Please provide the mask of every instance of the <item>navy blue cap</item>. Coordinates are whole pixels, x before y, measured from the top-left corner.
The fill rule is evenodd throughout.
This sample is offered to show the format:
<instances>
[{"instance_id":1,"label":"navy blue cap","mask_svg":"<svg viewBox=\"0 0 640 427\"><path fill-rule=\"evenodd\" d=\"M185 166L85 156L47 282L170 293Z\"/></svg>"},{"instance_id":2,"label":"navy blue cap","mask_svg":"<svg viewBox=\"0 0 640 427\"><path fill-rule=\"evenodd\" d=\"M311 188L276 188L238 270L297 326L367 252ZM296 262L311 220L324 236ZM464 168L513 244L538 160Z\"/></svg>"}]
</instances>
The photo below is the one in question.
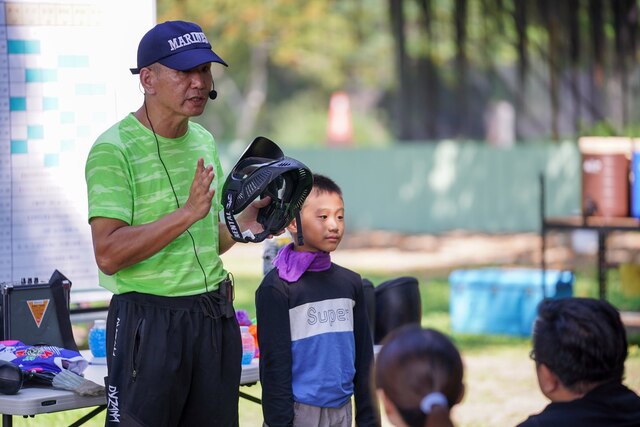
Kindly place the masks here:
<instances>
[{"instance_id":1,"label":"navy blue cap","mask_svg":"<svg viewBox=\"0 0 640 427\"><path fill-rule=\"evenodd\" d=\"M156 25L144 35L139 44L137 55L137 68L130 68L131 74L139 74L141 69L157 62L170 68L181 71L187 71L205 63L215 62L228 66L212 49L210 44L200 26L194 23L182 21L168 21Z\"/></svg>"}]
</instances>

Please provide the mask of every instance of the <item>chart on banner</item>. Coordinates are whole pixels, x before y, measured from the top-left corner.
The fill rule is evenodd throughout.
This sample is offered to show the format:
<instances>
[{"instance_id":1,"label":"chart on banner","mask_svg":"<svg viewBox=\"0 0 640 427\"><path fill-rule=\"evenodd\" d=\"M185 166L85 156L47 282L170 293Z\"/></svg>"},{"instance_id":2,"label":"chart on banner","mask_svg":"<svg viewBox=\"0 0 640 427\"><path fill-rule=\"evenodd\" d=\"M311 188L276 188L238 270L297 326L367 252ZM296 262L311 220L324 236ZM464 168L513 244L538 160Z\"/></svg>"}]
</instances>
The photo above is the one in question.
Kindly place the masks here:
<instances>
[{"instance_id":1,"label":"chart on banner","mask_svg":"<svg viewBox=\"0 0 640 427\"><path fill-rule=\"evenodd\" d=\"M84 166L88 151L96 137L132 109L134 104L130 92L137 91L137 82L126 80L127 67L135 59L135 45L127 46L123 40L137 40L155 20L154 2L144 1L134 6L126 5L120 0L106 2L101 0L35 1L17 0L0 2L0 282L17 281L24 277L38 277L46 281L56 268L72 281L74 288L96 288L97 274L88 223ZM125 8L133 16L127 26L116 20Z\"/></svg>"}]
</instances>

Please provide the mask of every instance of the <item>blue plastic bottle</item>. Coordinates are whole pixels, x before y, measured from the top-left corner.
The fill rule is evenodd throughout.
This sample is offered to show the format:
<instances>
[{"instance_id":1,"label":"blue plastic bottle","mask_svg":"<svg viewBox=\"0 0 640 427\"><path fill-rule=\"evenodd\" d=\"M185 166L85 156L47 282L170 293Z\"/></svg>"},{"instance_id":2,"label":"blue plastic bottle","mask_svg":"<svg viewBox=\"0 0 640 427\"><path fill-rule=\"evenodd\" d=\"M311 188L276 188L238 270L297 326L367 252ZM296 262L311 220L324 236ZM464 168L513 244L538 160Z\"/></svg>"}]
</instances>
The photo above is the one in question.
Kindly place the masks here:
<instances>
[{"instance_id":1,"label":"blue plastic bottle","mask_svg":"<svg viewBox=\"0 0 640 427\"><path fill-rule=\"evenodd\" d=\"M89 332L88 342L91 353L94 359L102 359L106 358L106 321L100 319L95 321L93 326Z\"/></svg>"},{"instance_id":2,"label":"blue plastic bottle","mask_svg":"<svg viewBox=\"0 0 640 427\"><path fill-rule=\"evenodd\" d=\"M254 356L255 350L254 340L248 329L248 326L240 326L241 333L242 347L242 365L250 365Z\"/></svg>"}]
</instances>

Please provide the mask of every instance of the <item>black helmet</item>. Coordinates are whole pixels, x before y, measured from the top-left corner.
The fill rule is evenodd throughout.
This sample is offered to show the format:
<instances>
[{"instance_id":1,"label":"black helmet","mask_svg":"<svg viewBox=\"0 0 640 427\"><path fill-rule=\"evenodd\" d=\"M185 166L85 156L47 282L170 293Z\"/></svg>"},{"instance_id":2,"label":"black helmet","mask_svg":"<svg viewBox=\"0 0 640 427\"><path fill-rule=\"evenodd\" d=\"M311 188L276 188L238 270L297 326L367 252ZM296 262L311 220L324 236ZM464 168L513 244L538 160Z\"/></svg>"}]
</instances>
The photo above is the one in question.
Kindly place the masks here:
<instances>
[{"instance_id":1,"label":"black helmet","mask_svg":"<svg viewBox=\"0 0 640 427\"><path fill-rule=\"evenodd\" d=\"M22 387L24 380L24 374L20 367L13 363L8 361L0 360L0 393L12 395L17 393Z\"/></svg>"},{"instance_id":2,"label":"black helmet","mask_svg":"<svg viewBox=\"0 0 640 427\"><path fill-rule=\"evenodd\" d=\"M286 157L280 148L272 141L259 135L246 149L228 176L223 187L224 214L227 226L234 240L240 242L261 242L268 236L283 230L299 212L312 187L313 177L308 167L293 158ZM250 231L241 232L234 216L241 212L258 197L263 198L267 196L271 197L271 203L259 210L257 220L265 230L255 235ZM301 243L301 232L298 237Z\"/></svg>"}]
</instances>

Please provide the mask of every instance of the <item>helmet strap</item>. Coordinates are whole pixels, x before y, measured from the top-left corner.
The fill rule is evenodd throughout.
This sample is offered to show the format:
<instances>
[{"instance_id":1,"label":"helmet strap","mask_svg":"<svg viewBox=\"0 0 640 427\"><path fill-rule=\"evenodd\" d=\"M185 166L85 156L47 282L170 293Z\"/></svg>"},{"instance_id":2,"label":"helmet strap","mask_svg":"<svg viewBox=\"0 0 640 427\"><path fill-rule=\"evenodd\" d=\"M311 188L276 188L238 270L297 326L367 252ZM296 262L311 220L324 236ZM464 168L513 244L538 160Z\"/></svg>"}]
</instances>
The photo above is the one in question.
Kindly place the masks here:
<instances>
[{"instance_id":1,"label":"helmet strap","mask_svg":"<svg viewBox=\"0 0 640 427\"><path fill-rule=\"evenodd\" d=\"M296 209L295 214L297 233L296 232L298 246L302 246L304 244L302 230L302 224L300 214L300 210Z\"/></svg>"},{"instance_id":2,"label":"helmet strap","mask_svg":"<svg viewBox=\"0 0 640 427\"><path fill-rule=\"evenodd\" d=\"M235 241L242 242L246 242L238 224L232 211L231 208L233 205L235 197L235 192L229 191L227 195L227 201L225 206L224 213L225 221L232 237Z\"/></svg>"}]
</instances>

